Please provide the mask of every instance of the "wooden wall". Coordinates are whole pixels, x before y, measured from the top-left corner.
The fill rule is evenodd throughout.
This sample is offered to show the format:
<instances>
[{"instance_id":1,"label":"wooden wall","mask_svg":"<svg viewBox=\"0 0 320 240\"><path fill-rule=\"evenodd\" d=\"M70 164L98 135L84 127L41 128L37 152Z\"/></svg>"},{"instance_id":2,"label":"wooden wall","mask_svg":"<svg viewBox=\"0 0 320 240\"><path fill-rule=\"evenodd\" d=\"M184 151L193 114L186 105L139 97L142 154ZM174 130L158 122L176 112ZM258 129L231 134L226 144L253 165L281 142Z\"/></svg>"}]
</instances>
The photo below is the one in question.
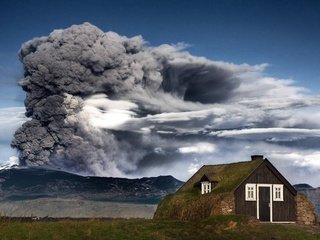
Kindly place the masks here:
<instances>
[{"instance_id":1,"label":"wooden wall","mask_svg":"<svg viewBox=\"0 0 320 240\"><path fill-rule=\"evenodd\" d=\"M250 215L256 217L257 215L257 201L245 201L245 187L246 183L271 184L283 184L284 196L284 201L278 202L273 201L273 221L296 221L296 213L295 192L292 191L292 187L286 182L278 171L273 169L274 167L265 160L242 184L234 191L235 197L235 210L236 214L243 214Z\"/></svg>"}]
</instances>

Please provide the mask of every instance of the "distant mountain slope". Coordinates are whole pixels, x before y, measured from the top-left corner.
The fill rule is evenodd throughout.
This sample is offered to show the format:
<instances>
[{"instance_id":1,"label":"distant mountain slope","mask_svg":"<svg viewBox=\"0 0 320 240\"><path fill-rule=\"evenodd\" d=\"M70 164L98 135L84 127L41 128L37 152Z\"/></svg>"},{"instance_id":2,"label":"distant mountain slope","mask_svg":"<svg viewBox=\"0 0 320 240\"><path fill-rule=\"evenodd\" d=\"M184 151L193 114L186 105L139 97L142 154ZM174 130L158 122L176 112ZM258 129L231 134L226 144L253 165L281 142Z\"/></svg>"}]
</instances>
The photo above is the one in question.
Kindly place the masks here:
<instances>
[{"instance_id":1,"label":"distant mountain slope","mask_svg":"<svg viewBox=\"0 0 320 240\"><path fill-rule=\"evenodd\" d=\"M294 186L298 192L300 192L306 195L315 206L317 210L319 218L320 216L320 188L314 188L311 186L307 184L296 184Z\"/></svg>"},{"instance_id":2,"label":"distant mountain slope","mask_svg":"<svg viewBox=\"0 0 320 240\"><path fill-rule=\"evenodd\" d=\"M302 184L298 184L294 185L294 187L297 191L301 191L305 190L314 189L311 185L304 183L300 183Z\"/></svg>"},{"instance_id":3,"label":"distant mountain slope","mask_svg":"<svg viewBox=\"0 0 320 240\"><path fill-rule=\"evenodd\" d=\"M183 183L171 176L164 176L136 179L101 177L85 177L61 171L49 170L38 168L13 168L9 169L0 170L0 200L4 201L27 200L45 198L68 198L99 201L130 202L141 203L158 203L164 196L177 190Z\"/></svg>"}]
</instances>

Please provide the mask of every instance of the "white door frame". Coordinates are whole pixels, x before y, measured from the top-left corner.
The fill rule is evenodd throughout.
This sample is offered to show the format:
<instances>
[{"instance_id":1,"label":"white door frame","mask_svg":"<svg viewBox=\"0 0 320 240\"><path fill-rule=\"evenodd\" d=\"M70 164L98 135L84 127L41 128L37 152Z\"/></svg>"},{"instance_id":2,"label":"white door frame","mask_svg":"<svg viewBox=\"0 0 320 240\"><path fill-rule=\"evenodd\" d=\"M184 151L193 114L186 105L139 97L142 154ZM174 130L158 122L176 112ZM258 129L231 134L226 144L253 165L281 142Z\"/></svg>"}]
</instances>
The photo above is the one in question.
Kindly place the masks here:
<instances>
[{"instance_id":1,"label":"white door frame","mask_svg":"<svg viewBox=\"0 0 320 240\"><path fill-rule=\"evenodd\" d=\"M272 184L257 184L257 219L261 218L260 217L259 212L259 187L269 187L270 191L270 222L273 222L273 203L272 198L273 200L272 195Z\"/></svg>"}]
</instances>

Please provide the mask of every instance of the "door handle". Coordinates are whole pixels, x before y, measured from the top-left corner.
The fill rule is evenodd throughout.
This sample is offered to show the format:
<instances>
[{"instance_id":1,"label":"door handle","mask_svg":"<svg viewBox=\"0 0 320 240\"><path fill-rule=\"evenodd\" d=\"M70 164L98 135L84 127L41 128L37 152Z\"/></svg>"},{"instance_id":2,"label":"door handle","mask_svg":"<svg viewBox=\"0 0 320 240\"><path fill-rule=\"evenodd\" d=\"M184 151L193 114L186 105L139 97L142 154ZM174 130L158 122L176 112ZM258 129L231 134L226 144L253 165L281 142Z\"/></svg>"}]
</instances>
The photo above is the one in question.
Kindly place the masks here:
<instances>
[{"instance_id":1,"label":"door handle","mask_svg":"<svg viewBox=\"0 0 320 240\"><path fill-rule=\"evenodd\" d=\"M269 208L271 207L270 201L268 204Z\"/></svg>"}]
</instances>

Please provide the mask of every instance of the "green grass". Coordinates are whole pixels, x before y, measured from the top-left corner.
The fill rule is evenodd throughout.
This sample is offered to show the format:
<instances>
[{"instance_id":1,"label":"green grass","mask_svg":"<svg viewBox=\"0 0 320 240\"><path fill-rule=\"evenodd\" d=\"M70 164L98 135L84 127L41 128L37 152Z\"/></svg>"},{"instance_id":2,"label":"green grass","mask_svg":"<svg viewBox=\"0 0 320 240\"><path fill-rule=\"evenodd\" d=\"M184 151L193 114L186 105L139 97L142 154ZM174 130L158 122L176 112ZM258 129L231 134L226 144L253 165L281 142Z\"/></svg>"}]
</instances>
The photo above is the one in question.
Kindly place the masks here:
<instances>
[{"instance_id":1,"label":"green grass","mask_svg":"<svg viewBox=\"0 0 320 240\"><path fill-rule=\"evenodd\" d=\"M182 191L174 194L169 195L164 198L162 202L160 202L154 215L155 220L156 219L196 220L204 219L212 215L221 214L221 203L226 199L233 197L230 193L210 194L212 193L202 195L201 193L195 194L191 191Z\"/></svg>"},{"instance_id":2,"label":"green grass","mask_svg":"<svg viewBox=\"0 0 320 240\"><path fill-rule=\"evenodd\" d=\"M150 220L138 219L132 219L126 220L122 219L102 220L83 220L29 221L4 219L0 220L0 239L24 240L33 239L37 240L64 239L72 239L79 240L84 239L88 240L111 239L128 239L132 240L139 239L161 240L172 239L232 239L236 240L247 239L257 239L262 240L267 239L296 240L313 240L320 239L320 232L319 227L308 227L291 224L284 225L276 224L268 224L250 223L250 218L243 216L235 215L233 216L215 216L199 221Z\"/></svg>"}]
</instances>

